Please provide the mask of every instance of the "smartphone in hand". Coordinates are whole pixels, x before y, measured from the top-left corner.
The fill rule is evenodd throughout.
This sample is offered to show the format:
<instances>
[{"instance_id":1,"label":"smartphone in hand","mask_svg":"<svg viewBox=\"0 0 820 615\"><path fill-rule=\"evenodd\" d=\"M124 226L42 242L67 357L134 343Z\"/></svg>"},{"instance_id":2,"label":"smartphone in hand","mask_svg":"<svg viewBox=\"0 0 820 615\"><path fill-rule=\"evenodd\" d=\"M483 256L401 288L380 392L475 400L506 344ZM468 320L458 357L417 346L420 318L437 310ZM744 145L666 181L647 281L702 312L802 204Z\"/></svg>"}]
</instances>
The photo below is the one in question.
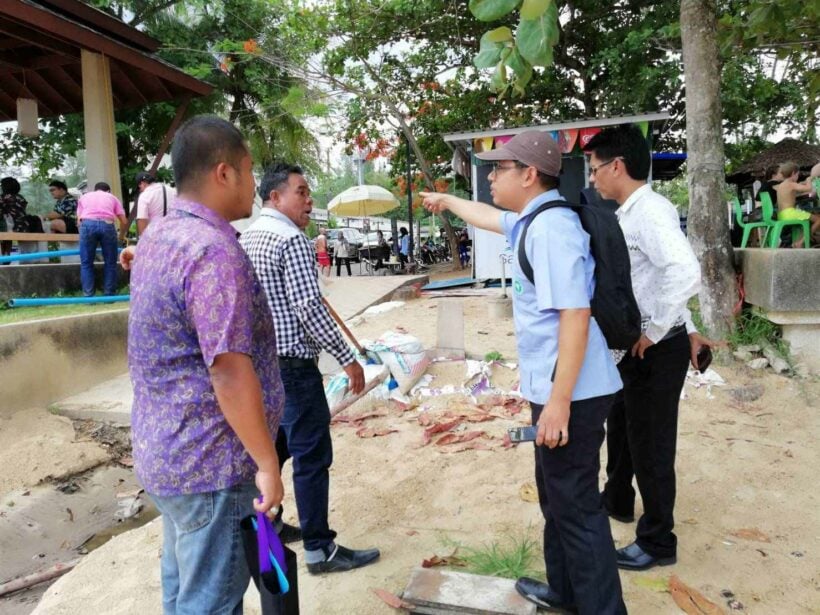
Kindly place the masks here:
<instances>
[{"instance_id":1,"label":"smartphone in hand","mask_svg":"<svg viewBox=\"0 0 820 615\"><path fill-rule=\"evenodd\" d=\"M522 427L517 427L508 429L508 434L512 443L529 442L534 442L537 435L537 426L524 426Z\"/></svg>"},{"instance_id":2,"label":"smartphone in hand","mask_svg":"<svg viewBox=\"0 0 820 615\"><path fill-rule=\"evenodd\" d=\"M699 350L696 357L697 361L697 368L700 373L704 373L711 363L713 358L710 346L702 346Z\"/></svg>"}]
</instances>

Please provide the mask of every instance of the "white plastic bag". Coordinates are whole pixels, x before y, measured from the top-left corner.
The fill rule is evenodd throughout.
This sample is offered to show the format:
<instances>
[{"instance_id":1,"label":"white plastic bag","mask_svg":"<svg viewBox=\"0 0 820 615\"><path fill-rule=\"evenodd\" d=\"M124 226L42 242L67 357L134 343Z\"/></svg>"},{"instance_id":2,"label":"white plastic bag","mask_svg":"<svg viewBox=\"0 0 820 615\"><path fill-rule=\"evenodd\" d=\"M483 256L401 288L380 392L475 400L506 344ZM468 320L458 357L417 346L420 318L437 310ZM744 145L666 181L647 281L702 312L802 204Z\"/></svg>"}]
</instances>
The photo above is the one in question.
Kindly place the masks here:
<instances>
[{"instance_id":1,"label":"white plastic bag","mask_svg":"<svg viewBox=\"0 0 820 615\"><path fill-rule=\"evenodd\" d=\"M380 361L386 366L397 383L402 394L407 395L412 388L425 372L430 361L426 351L418 339L410 335L388 331L373 343L368 346L366 350L375 352L378 356Z\"/></svg>"}]
</instances>

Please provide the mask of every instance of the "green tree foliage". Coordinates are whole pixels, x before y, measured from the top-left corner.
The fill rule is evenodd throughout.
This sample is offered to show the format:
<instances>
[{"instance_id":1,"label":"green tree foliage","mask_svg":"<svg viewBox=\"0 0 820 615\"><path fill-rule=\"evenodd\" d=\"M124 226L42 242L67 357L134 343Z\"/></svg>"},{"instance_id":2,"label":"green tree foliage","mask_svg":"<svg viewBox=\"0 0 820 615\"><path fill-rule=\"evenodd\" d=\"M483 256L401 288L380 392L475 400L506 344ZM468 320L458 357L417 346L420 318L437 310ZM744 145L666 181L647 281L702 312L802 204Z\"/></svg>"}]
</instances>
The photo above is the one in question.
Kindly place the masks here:
<instances>
[{"instance_id":1,"label":"green tree foliage","mask_svg":"<svg viewBox=\"0 0 820 615\"><path fill-rule=\"evenodd\" d=\"M238 124L248 136L254 157L259 165L267 165L276 158L285 158L313 170L317 169L318 142L305 125L307 117L325 113L325 107L316 104L304 83L276 66L253 61L258 40L277 47L277 31L290 6L283 0L229 0L213 3L197 0L94 0L98 7L140 28L161 42L159 57L214 85L216 90L210 97L193 99L187 114L214 113L227 117ZM35 177L45 178L62 166L65 157L75 154L84 147L83 117L78 114L42 122L41 137L34 139L21 137L10 130L0 135L0 157L14 165L31 164ZM176 111L177 103L169 102L116 111L115 118L123 188L133 188L133 174L150 166Z\"/></svg>"}]
</instances>

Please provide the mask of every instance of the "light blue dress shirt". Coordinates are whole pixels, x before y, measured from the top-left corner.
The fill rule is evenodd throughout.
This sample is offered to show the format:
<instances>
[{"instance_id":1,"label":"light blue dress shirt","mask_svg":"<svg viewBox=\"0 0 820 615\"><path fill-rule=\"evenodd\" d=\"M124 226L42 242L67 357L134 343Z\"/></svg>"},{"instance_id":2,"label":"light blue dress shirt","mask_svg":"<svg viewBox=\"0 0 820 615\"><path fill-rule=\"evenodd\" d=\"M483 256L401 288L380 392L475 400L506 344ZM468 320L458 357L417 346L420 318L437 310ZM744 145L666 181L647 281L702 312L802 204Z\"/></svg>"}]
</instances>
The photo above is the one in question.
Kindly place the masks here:
<instances>
[{"instance_id":1,"label":"light blue dress shirt","mask_svg":"<svg viewBox=\"0 0 820 615\"><path fill-rule=\"evenodd\" d=\"M527 232L525 250L533 269L534 285L525 277L518 261L518 240L526 220L541 203L564 199L557 190L549 190L530 201L521 213L506 212L501 215L502 229L513 249L513 296L514 318L519 357L522 395L531 402L545 404L550 397L558 354L559 312L564 309L589 308L595 285L594 275L595 261L590 252L589 236L583 229L576 213L567 208L553 208L542 213L533 220ZM605 338L593 317L590 324L584 361L572 394L573 402L615 393L623 387L620 376L608 350Z\"/></svg>"}]
</instances>

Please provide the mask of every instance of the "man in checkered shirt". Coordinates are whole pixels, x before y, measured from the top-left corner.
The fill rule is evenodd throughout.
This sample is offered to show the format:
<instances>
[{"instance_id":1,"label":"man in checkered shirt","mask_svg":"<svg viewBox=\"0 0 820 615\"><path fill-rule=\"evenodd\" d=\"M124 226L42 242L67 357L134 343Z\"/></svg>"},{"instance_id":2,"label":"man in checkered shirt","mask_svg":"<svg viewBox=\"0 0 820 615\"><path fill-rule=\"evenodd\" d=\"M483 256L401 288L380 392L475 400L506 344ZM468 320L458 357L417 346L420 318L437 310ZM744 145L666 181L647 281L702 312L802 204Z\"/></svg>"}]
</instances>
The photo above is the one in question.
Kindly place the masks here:
<instances>
[{"instance_id":1,"label":"man in checkered shirt","mask_svg":"<svg viewBox=\"0 0 820 615\"><path fill-rule=\"evenodd\" d=\"M350 391L357 393L364 389L364 372L322 302L313 247L303 231L307 227L312 206L310 189L300 167L281 163L268 168L262 180L259 191L264 203L261 216L242 234L240 242L251 261L267 296L274 322L281 377L285 391L285 408L277 439L277 448L281 465L291 456L293 460L293 482L307 567L310 573L346 571L371 563L381 555L377 549L352 550L334 543L336 533L328 526L329 468L332 462L330 415L322 380L317 364L320 351L325 349L340 363L350 380Z\"/></svg>"}]
</instances>

